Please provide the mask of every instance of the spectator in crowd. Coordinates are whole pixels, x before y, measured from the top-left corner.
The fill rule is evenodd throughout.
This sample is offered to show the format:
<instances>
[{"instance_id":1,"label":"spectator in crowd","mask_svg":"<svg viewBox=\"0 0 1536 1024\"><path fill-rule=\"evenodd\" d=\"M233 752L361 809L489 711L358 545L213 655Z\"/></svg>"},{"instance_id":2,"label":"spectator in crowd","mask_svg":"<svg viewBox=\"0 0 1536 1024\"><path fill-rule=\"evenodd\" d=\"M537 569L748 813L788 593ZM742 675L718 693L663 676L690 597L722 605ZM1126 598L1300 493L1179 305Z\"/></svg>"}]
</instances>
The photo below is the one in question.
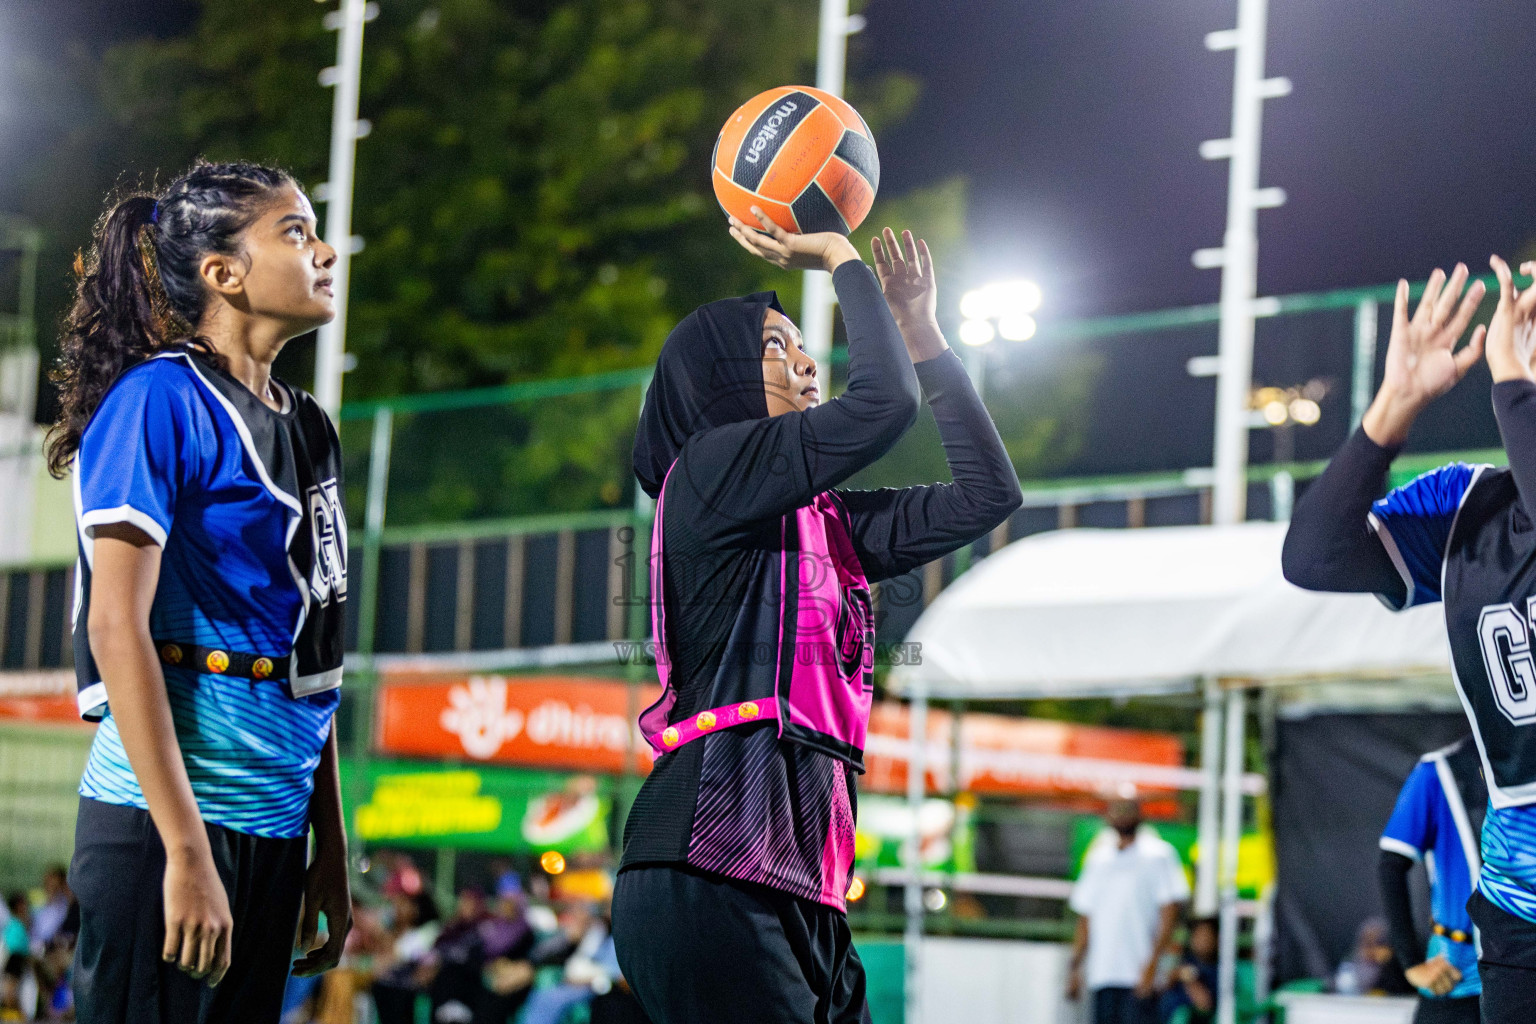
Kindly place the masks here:
<instances>
[{"instance_id":1,"label":"spectator in crowd","mask_svg":"<svg viewBox=\"0 0 1536 1024\"><path fill-rule=\"evenodd\" d=\"M1189 922L1187 948L1177 967L1173 971L1159 1005L1159 1017L1163 1024L1169 1024L1181 1010L1187 1009L1187 1014L1182 1018L1185 1024L1211 1024L1215 1019L1215 1008L1218 989L1218 923L1215 917L1201 917Z\"/></svg>"},{"instance_id":2,"label":"spectator in crowd","mask_svg":"<svg viewBox=\"0 0 1536 1024\"><path fill-rule=\"evenodd\" d=\"M474 1024L501 1024L514 1018L527 999L536 972L528 958L536 942L534 930L528 920L521 882L514 873L504 872L497 875L497 898L492 912L480 926L486 966L483 975L484 989L474 1017Z\"/></svg>"},{"instance_id":3,"label":"spectator in crowd","mask_svg":"<svg viewBox=\"0 0 1536 1024\"><path fill-rule=\"evenodd\" d=\"M1079 915L1067 986L1068 999L1077 1000L1085 990L1091 994L1093 1024L1149 1024L1157 1019L1156 980L1159 958L1169 947L1182 904L1191 895L1182 865L1174 848L1150 830L1142 831L1140 806L1133 800L1118 800L1109 806L1106 822L1115 831L1115 841L1091 850L1069 900L1072 910Z\"/></svg>"},{"instance_id":4,"label":"spectator in crowd","mask_svg":"<svg viewBox=\"0 0 1536 1024\"><path fill-rule=\"evenodd\" d=\"M0 969L4 970L0 982L0 1020L22 1020L23 984L31 971L30 941L28 932L31 919L30 901L24 892L14 891L7 896L6 905L9 915L0 938Z\"/></svg>"},{"instance_id":5,"label":"spectator in crowd","mask_svg":"<svg viewBox=\"0 0 1536 1024\"><path fill-rule=\"evenodd\" d=\"M441 930L440 915L435 902L430 894L420 889L413 895L397 889L390 897L392 912L391 942L388 953L379 958L379 968L371 988L380 1024L414 1024L416 998L424 987L417 974L423 960L428 956Z\"/></svg>"},{"instance_id":6,"label":"spectator in crowd","mask_svg":"<svg viewBox=\"0 0 1536 1024\"><path fill-rule=\"evenodd\" d=\"M78 930L78 908L67 882L67 871L62 865L52 865L44 873L42 885L45 896L45 904L34 913L30 935L34 948L43 949L62 932L72 935ZM73 917L73 927L69 927L69 921Z\"/></svg>"},{"instance_id":7,"label":"spectator in crowd","mask_svg":"<svg viewBox=\"0 0 1536 1024\"><path fill-rule=\"evenodd\" d=\"M37 964L36 973L40 987L40 996L37 1019L49 1021L74 1021L73 991L71 986L74 945L74 932L59 935L46 948Z\"/></svg>"},{"instance_id":8,"label":"spectator in crowd","mask_svg":"<svg viewBox=\"0 0 1536 1024\"><path fill-rule=\"evenodd\" d=\"M425 986L431 997L433 1024L470 1024L482 991L481 976L486 959L481 927L488 915L483 894L480 890L471 888L459 892L453 915L440 932L430 951L423 959L416 973L418 983Z\"/></svg>"},{"instance_id":9,"label":"spectator in crowd","mask_svg":"<svg viewBox=\"0 0 1536 1024\"><path fill-rule=\"evenodd\" d=\"M1371 917L1362 922L1357 932L1356 945L1350 957L1341 963L1335 975L1334 988L1338 993L1348 995L1390 995L1407 994L1412 991L1399 967L1388 939L1389 933L1386 921L1379 917Z\"/></svg>"},{"instance_id":10,"label":"spectator in crowd","mask_svg":"<svg viewBox=\"0 0 1536 1024\"><path fill-rule=\"evenodd\" d=\"M557 1024L569 1009L590 1004L595 996L607 994L621 975L608 922L597 906L587 901L574 900L564 906L559 915L560 931L536 945L530 956L536 966L562 966L562 976L559 984L535 989L529 997L523 1011L522 1024Z\"/></svg>"}]
</instances>

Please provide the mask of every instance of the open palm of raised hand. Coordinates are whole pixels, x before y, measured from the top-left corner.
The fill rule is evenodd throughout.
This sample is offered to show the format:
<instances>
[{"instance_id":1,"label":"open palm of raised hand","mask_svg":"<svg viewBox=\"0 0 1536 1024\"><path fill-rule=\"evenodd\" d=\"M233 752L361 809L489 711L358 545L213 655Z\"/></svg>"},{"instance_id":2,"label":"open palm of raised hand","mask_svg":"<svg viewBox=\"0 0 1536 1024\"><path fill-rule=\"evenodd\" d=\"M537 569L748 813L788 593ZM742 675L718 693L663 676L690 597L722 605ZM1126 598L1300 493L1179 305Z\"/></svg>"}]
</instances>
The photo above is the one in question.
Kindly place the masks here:
<instances>
[{"instance_id":1,"label":"open palm of raised hand","mask_svg":"<svg viewBox=\"0 0 1536 1024\"><path fill-rule=\"evenodd\" d=\"M1459 264L1448 279L1438 268L1431 276L1415 313L1408 315L1408 283L1400 280L1395 298L1393 321L1386 359L1382 389L1390 392L1411 405L1420 407L1445 393L1460 380L1481 355L1485 329L1479 325L1469 344L1458 351L1454 347L1470 322L1485 291L1481 282L1476 282L1461 296L1469 274L1465 265Z\"/></svg>"},{"instance_id":2,"label":"open palm of raised hand","mask_svg":"<svg viewBox=\"0 0 1536 1024\"><path fill-rule=\"evenodd\" d=\"M871 240L875 267L886 301L898 323L914 324L936 319L937 291L932 258L925 241L915 239L910 231L903 231L900 244L892 228L887 228Z\"/></svg>"},{"instance_id":3,"label":"open palm of raised hand","mask_svg":"<svg viewBox=\"0 0 1536 1024\"><path fill-rule=\"evenodd\" d=\"M1521 379L1536 380L1536 369L1531 365L1536 354L1536 284L1520 292L1515 288L1510 268L1502 258L1494 255L1490 261L1500 285L1500 299L1488 329L1487 344L1487 358L1494 381ZM1526 273L1536 273L1536 264L1526 262L1520 269Z\"/></svg>"}]
</instances>

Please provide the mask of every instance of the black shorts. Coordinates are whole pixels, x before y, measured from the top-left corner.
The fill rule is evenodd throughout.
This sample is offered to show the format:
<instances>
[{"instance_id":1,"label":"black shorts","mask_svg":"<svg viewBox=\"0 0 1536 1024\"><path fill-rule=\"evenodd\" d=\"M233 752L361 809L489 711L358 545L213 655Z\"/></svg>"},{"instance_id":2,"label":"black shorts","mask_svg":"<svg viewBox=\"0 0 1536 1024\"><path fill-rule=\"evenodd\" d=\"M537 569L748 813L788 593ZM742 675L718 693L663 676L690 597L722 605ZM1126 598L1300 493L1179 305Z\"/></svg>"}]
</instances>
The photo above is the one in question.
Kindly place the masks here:
<instances>
[{"instance_id":1,"label":"black shorts","mask_svg":"<svg viewBox=\"0 0 1536 1024\"><path fill-rule=\"evenodd\" d=\"M1487 900L1480 891L1474 891L1467 904L1467 909L1477 929L1480 943L1478 969L1482 984L1481 1012L1483 1024L1524 1024L1536 1019L1536 959L1536 924L1510 914Z\"/></svg>"},{"instance_id":2,"label":"black shorts","mask_svg":"<svg viewBox=\"0 0 1536 1024\"><path fill-rule=\"evenodd\" d=\"M307 855L307 838L261 838L206 824L215 864L228 894L234 925L231 968L216 989L161 960L164 936L163 882L166 862L163 845L147 811L81 798L69 881L79 901L80 917L73 982L78 1023L91 1024L277 1024L297 933Z\"/></svg>"},{"instance_id":3,"label":"black shorts","mask_svg":"<svg viewBox=\"0 0 1536 1024\"><path fill-rule=\"evenodd\" d=\"M836 909L764 886L738 881L676 865L627 867L618 877L613 904L613 935L623 976L653 1024L698 1024L717 1021L733 1024L857 1024L868 1020L863 967L853 946L845 915Z\"/></svg>"}]
</instances>

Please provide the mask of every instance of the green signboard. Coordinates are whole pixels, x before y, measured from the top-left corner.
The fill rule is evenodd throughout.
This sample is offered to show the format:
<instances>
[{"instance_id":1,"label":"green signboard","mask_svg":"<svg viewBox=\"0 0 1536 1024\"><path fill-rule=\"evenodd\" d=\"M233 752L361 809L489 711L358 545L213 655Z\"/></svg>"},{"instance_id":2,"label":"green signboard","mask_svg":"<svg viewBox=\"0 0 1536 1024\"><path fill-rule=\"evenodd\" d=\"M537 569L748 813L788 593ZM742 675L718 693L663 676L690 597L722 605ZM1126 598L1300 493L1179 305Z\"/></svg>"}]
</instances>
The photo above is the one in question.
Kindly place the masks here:
<instances>
[{"instance_id":1,"label":"green signboard","mask_svg":"<svg viewBox=\"0 0 1536 1024\"><path fill-rule=\"evenodd\" d=\"M973 815L969 803L929 797L922 803L918 818L924 868L949 872L975 872ZM898 797L870 795L860 797L856 839L856 866L862 870L904 866L903 850L910 842L912 815L908 802Z\"/></svg>"},{"instance_id":2,"label":"green signboard","mask_svg":"<svg viewBox=\"0 0 1536 1024\"><path fill-rule=\"evenodd\" d=\"M367 800L351 810L356 834L366 842L392 846L447 847L502 853L538 853L554 849L566 854L606 850L609 846L608 828L612 806L609 782L589 776L536 772L489 766L441 766L398 761L370 761L367 766ZM356 768L345 759L341 766L343 793L351 793Z\"/></svg>"}]
</instances>

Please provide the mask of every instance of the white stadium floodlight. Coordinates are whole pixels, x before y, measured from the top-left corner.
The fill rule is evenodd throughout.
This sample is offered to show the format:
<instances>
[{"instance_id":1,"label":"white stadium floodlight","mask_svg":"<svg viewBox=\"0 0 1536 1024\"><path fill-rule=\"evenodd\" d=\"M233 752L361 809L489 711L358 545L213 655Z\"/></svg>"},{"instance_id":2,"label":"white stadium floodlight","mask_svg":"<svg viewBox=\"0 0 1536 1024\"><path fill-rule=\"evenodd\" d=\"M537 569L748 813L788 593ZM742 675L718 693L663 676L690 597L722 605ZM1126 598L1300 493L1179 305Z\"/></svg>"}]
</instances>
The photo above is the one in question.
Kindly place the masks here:
<instances>
[{"instance_id":1,"label":"white stadium floodlight","mask_svg":"<svg viewBox=\"0 0 1536 1024\"><path fill-rule=\"evenodd\" d=\"M959 332L960 340L965 344L971 346L980 346L985 345L992 341L996 333L991 321L984 319L969 319L962 322Z\"/></svg>"}]
</instances>

